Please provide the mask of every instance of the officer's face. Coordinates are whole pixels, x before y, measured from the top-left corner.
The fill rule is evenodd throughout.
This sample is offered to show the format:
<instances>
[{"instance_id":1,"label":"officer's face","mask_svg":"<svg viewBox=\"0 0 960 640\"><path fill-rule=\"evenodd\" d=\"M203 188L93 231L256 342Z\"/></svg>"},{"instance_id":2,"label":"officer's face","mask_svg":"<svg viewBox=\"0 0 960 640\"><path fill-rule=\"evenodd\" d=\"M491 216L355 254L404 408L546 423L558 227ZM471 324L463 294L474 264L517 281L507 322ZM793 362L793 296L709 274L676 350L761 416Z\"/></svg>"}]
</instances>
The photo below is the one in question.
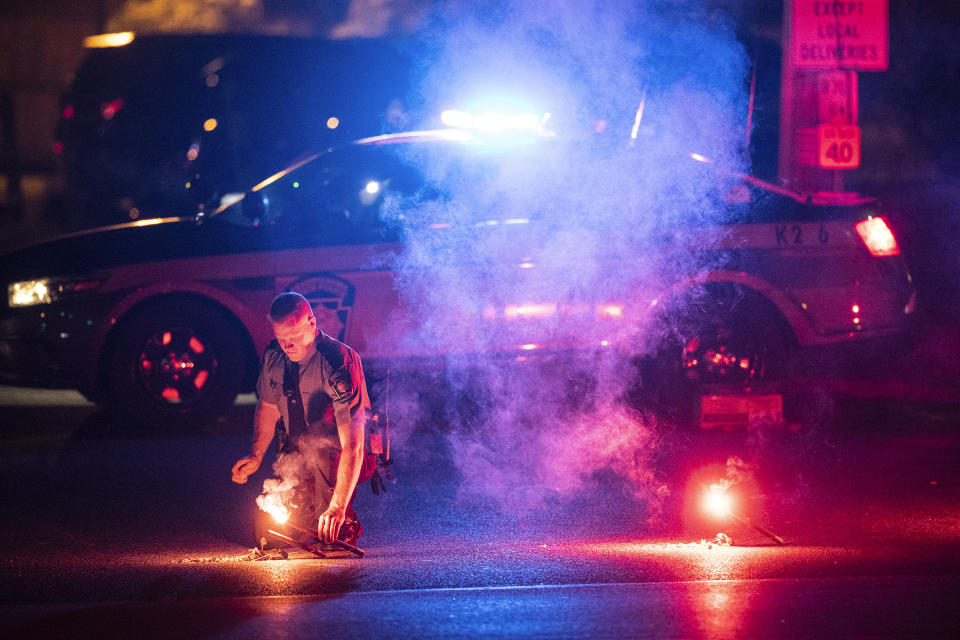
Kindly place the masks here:
<instances>
[{"instance_id":1,"label":"officer's face","mask_svg":"<svg viewBox=\"0 0 960 640\"><path fill-rule=\"evenodd\" d=\"M294 319L289 319L282 322L273 324L274 333L280 346L291 361L299 362L306 357L313 345L317 334L315 317L311 312Z\"/></svg>"}]
</instances>

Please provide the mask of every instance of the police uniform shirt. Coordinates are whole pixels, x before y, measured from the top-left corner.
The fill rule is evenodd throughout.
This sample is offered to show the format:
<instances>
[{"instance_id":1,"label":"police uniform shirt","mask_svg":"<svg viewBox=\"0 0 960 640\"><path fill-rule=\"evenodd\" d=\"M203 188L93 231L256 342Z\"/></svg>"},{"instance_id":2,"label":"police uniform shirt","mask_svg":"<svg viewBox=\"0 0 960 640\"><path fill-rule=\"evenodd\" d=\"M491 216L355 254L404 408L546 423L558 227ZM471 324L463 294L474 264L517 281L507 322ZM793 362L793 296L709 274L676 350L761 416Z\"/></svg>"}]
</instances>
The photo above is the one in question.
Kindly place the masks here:
<instances>
[{"instance_id":1,"label":"police uniform shirt","mask_svg":"<svg viewBox=\"0 0 960 640\"><path fill-rule=\"evenodd\" d=\"M312 434L329 436L331 445L339 450L340 446L337 427L356 422L363 424L370 409L370 405L359 355L352 348L319 331L316 340L316 349L299 363L300 388L306 423ZM287 399L283 392L284 367L288 359L275 339L267 347L264 354L257 390L259 397L265 402L276 405L288 428L291 423L288 412ZM294 439L302 434L290 433Z\"/></svg>"}]
</instances>

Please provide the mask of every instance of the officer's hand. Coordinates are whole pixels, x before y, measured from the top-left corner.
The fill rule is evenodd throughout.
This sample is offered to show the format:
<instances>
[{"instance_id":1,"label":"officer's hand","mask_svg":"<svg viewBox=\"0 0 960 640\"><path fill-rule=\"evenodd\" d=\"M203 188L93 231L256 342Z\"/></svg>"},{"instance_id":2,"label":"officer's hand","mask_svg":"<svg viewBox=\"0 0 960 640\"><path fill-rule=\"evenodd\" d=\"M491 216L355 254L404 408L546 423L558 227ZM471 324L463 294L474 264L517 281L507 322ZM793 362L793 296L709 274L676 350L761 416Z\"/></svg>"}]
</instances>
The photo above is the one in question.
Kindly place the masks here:
<instances>
[{"instance_id":1,"label":"officer's hand","mask_svg":"<svg viewBox=\"0 0 960 640\"><path fill-rule=\"evenodd\" d=\"M256 472L259 468L261 464L261 459L254 456L248 456L238 460L232 469L232 481L238 484L245 484L249 476Z\"/></svg>"},{"instance_id":2,"label":"officer's hand","mask_svg":"<svg viewBox=\"0 0 960 640\"><path fill-rule=\"evenodd\" d=\"M334 542L337 538L341 526L345 519L345 509L338 509L330 507L319 517L317 537L324 542L329 544Z\"/></svg>"}]
</instances>

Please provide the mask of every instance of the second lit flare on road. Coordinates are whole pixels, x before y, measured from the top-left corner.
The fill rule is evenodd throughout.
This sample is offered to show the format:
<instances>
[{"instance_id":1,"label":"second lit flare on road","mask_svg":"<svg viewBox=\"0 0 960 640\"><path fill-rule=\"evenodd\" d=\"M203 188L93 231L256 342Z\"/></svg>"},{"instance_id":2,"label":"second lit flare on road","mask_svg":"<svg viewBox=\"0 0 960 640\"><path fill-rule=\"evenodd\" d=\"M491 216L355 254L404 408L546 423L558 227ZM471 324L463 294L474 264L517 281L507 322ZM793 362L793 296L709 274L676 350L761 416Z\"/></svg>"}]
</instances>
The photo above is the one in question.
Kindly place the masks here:
<instances>
[{"instance_id":1,"label":"second lit flare on road","mask_svg":"<svg viewBox=\"0 0 960 640\"><path fill-rule=\"evenodd\" d=\"M732 497L726 492L726 487L720 484L711 484L704 500L704 508L719 518L724 518L731 514L732 502Z\"/></svg>"},{"instance_id":2,"label":"second lit flare on road","mask_svg":"<svg viewBox=\"0 0 960 640\"><path fill-rule=\"evenodd\" d=\"M783 545L784 541L781 537L748 519L734 512L732 508L733 502L732 498L727 492L727 485L723 482L711 484L703 500L704 509L720 519L730 517L737 521L754 529L758 532L769 538L779 545Z\"/></svg>"}]
</instances>

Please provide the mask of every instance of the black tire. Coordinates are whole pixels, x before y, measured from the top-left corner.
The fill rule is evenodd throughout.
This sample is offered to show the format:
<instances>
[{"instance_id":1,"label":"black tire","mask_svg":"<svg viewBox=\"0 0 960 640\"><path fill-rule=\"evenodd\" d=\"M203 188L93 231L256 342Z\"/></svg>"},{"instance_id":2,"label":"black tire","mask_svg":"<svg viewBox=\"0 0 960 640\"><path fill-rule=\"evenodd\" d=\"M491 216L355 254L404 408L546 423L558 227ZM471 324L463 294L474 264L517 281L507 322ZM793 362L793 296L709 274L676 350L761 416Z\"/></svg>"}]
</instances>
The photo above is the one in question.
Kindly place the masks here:
<instances>
[{"instance_id":1,"label":"black tire","mask_svg":"<svg viewBox=\"0 0 960 640\"><path fill-rule=\"evenodd\" d=\"M708 388L721 386L728 390L744 389L758 383L769 383L784 379L791 365L791 342L784 322L771 304L757 294L741 287L724 283L707 285L693 289L677 300L655 322L651 331L651 350L636 360L639 378L632 394L639 404L670 416L682 422L695 418L696 398Z\"/></svg>"},{"instance_id":2,"label":"black tire","mask_svg":"<svg viewBox=\"0 0 960 640\"><path fill-rule=\"evenodd\" d=\"M146 304L123 319L111 344L103 378L105 382L104 397L108 398L107 409L117 410L126 417L150 426L171 430L201 425L225 414L241 389L245 378L245 339L221 309L210 303L192 298L171 297Z\"/></svg>"}]
</instances>

